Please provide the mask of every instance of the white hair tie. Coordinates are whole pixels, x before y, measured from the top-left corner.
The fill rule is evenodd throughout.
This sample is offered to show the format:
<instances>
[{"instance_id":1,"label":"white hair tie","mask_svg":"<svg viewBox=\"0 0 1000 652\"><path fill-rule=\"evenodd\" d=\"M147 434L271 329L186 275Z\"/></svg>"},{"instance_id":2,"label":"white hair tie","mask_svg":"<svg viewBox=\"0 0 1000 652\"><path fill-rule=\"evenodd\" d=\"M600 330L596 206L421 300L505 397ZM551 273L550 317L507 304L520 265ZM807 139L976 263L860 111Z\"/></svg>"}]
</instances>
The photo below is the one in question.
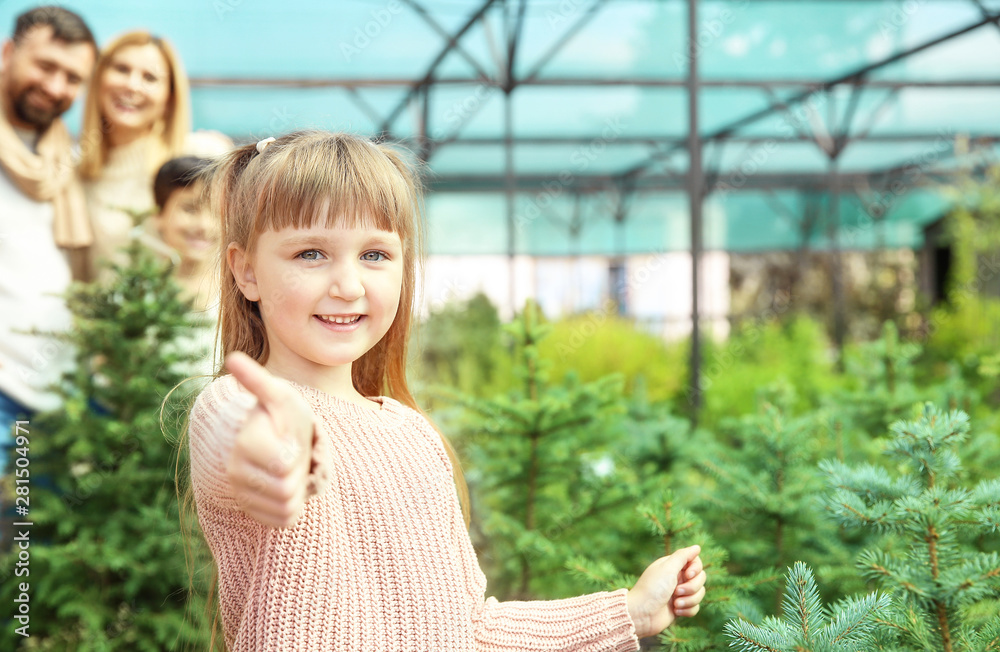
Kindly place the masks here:
<instances>
[{"instance_id":1,"label":"white hair tie","mask_svg":"<svg viewBox=\"0 0 1000 652\"><path fill-rule=\"evenodd\" d=\"M270 143L275 141L277 139L274 137L270 137L265 139L261 140L256 143L256 147L258 154L263 154L264 150Z\"/></svg>"}]
</instances>

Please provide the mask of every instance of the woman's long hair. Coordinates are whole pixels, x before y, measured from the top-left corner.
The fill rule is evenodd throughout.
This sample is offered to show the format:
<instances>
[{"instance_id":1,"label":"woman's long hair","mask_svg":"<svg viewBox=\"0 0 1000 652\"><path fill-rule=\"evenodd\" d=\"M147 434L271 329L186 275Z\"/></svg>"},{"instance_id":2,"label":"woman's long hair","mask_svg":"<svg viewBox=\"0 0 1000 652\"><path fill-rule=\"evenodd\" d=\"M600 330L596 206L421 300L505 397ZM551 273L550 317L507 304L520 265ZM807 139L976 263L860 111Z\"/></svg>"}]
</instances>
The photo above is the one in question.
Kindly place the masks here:
<instances>
[{"instance_id":1,"label":"woman's long hair","mask_svg":"<svg viewBox=\"0 0 1000 652\"><path fill-rule=\"evenodd\" d=\"M153 127L158 133L154 148L146 154L146 160L142 163L152 176L163 162L178 155L183 151L185 139L191 130L190 92L189 82L179 57L168 41L144 31L132 31L121 35L108 44L100 53L84 104L82 126L80 138L81 156L78 172L83 179L90 180L101 178L110 148L108 134L111 128L101 113L99 95L102 78L116 54L125 47L152 45L157 47L168 65L169 94L162 123Z\"/></svg>"}]
</instances>

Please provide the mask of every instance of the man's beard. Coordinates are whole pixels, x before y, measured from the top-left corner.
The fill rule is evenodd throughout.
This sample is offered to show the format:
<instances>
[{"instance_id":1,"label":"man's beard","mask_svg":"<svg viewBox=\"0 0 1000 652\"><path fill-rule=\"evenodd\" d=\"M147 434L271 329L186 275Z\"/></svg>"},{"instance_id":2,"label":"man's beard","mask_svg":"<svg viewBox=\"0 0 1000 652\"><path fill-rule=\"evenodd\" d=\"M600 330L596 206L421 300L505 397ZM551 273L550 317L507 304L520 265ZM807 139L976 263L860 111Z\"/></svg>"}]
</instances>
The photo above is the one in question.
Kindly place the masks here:
<instances>
[{"instance_id":1,"label":"man's beard","mask_svg":"<svg viewBox=\"0 0 1000 652\"><path fill-rule=\"evenodd\" d=\"M23 90L13 98L12 106L14 113L19 120L35 127L40 131L46 131L55 120L69 109L72 104L71 100L58 103L49 109L40 109L31 105L28 100L28 95L33 89L29 87Z\"/></svg>"}]
</instances>

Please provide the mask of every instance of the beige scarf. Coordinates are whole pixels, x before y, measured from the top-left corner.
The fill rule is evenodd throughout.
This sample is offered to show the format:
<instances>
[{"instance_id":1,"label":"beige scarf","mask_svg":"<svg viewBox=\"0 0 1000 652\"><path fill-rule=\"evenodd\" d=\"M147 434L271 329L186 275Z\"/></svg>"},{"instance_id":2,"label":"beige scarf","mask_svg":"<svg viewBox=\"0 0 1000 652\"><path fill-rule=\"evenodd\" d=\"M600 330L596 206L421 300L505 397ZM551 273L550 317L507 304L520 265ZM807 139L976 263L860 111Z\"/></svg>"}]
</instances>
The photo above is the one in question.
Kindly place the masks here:
<instances>
[{"instance_id":1,"label":"beige scarf","mask_svg":"<svg viewBox=\"0 0 1000 652\"><path fill-rule=\"evenodd\" d=\"M57 119L42 135L37 144L37 154L30 150L13 129L2 109L0 109L0 164L18 188L33 200L43 202L52 201L54 210L54 239L58 246L67 249L75 249L90 246L93 242L93 235L87 212L83 190L76 176L71 154L72 144L70 135L62 121Z\"/></svg>"}]
</instances>

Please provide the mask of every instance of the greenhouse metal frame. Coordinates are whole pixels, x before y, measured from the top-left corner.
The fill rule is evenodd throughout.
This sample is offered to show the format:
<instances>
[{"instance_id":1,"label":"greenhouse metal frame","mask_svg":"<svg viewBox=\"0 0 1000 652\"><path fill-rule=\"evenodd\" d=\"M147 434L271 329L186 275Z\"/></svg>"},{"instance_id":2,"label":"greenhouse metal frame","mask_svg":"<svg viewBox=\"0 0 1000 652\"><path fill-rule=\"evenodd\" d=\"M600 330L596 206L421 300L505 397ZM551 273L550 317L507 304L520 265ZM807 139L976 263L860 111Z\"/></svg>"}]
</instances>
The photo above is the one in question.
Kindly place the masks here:
<instances>
[{"instance_id":1,"label":"greenhouse metal frame","mask_svg":"<svg viewBox=\"0 0 1000 652\"><path fill-rule=\"evenodd\" d=\"M829 193L832 215L838 215L837 204L842 187L863 183L872 188L886 188L924 163L917 161L846 174L838 170L838 159L847 146L857 142L911 143L939 141L941 134L935 132L871 135L871 127L900 90L908 88L999 88L1000 79L902 80L870 79L871 73L980 29L1000 29L1000 10L988 8L981 0L965 0L981 11L980 19L830 79L702 79L699 69L699 28L699 0L687 0L687 74L685 80L648 78L614 79L592 77L540 78L541 71L564 46L614 0L592 0L525 75L515 72L528 0L482 0L457 31L448 32L418 0L400 1L446 41L421 77L414 79L267 79L200 78L193 83L206 86L243 85L304 88L333 87L345 89L357 105L379 125L380 138L404 141L430 163L439 151L452 146L500 145L505 153L505 174L441 174L432 179L431 190L489 191L506 193L508 256L514 258L515 193L533 191L560 180L553 174L517 174L512 149L519 145L584 145L600 135L518 137L513 131L511 100L516 89L529 86L588 87L609 85L685 89L688 95L688 133L671 136L649 135L621 137L616 142L647 146L648 156L614 174L575 175L571 192L575 195L613 190L619 200L612 219L621 224L628 220L628 197L633 193L654 190L685 190L690 206L692 270L692 336L690 394L695 409L700 403L699 262L703 249L702 205L706 196L714 191L735 189L724 182L717 162L702 160L706 144L715 143L718 157L726 145L754 145L813 142L828 160L828 169L821 173L752 173L736 190L812 189ZM504 134L496 137L461 137L461 126L443 138L431 138L430 109L433 88L447 85L492 87L503 93ZM699 95L703 88L752 88L768 95L769 105L703 134L699 128ZM459 42L496 5L503 11L505 44L500 76L489 74ZM375 87L406 87L405 97L383 115L365 101L357 89ZM844 301L840 267L835 261L832 278L835 309L835 343L842 346L845 330ZM775 114L784 115L794 134L740 135L745 128ZM794 110L823 94L832 129L822 129ZM451 52L460 55L478 74L474 77L438 76L439 66ZM393 122L412 105L418 106L419 124L416 136L400 137L393 134ZM688 169L651 172L655 163L682 149L689 154ZM859 100L870 88L889 91L875 109L859 116ZM992 132L967 134L968 141L991 147L1000 140L1000 128ZM833 260L839 261L838 224L827 224ZM843 116L838 119L837 89L850 89ZM915 183L926 183L937 174L924 172ZM791 97L779 97L778 89L793 90ZM884 216L874 209L870 217L875 221ZM851 128L859 118L860 128Z\"/></svg>"}]
</instances>

